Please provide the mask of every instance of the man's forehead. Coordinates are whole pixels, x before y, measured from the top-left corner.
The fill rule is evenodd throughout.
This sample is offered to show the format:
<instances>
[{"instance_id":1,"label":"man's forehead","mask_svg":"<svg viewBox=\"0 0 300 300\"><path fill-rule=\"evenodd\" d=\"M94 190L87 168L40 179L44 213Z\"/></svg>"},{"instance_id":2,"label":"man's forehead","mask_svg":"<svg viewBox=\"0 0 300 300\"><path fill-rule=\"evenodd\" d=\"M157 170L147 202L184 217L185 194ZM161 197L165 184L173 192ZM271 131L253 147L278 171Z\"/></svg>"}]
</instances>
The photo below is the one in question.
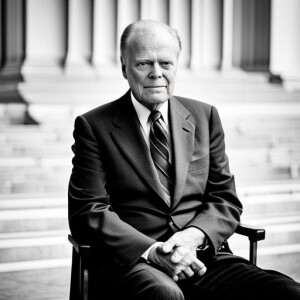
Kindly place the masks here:
<instances>
[{"instance_id":1,"label":"man's forehead","mask_svg":"<svg viewBox=\"0 0 300 300\"><path fill-rule=\"evenodd\" d=\"M133 49L143 51L149 51L155 49L162 49L160 50L174 48L177 50L178 46L177 41L173 35L164 28L160 30L152 28L147 28L145 29L138 29L132 33L129 39L128 44L129 48L131 45Z\"/></svg>"},{"instance_id":2,"label":"man's forehead","mask_svg":"<svg viewBox=\"0 0 300 300\"><path fill-rule=\"evenodd\" d=\"M177 51L178 50L174 49L173 50L168 47L169 48L161 47L157 48L153 47L149 47L149 48L140 49L136 49L135 54L133 58L136 60L151 59L164 59L162 60L171 59L176 59L177 57Z\"/></svg>"},{"instance_id":3,"label":"man's forehead","mask_svg":"<svg viewBox=\"0 0 300 300\"><path fill-rule=\"evenodd\" d=\"M162 40L162 41L167 39L174 40L175 42L175 37L172 35L170 31L165 28L161 26L156 25L152 26L145 26L145 25L135 29L131 34L129 40L130 40L135 43L140 43L138 42L145 40L143 39L151 40L153 39L158 40Z\"/></svg>"}]
</instances>

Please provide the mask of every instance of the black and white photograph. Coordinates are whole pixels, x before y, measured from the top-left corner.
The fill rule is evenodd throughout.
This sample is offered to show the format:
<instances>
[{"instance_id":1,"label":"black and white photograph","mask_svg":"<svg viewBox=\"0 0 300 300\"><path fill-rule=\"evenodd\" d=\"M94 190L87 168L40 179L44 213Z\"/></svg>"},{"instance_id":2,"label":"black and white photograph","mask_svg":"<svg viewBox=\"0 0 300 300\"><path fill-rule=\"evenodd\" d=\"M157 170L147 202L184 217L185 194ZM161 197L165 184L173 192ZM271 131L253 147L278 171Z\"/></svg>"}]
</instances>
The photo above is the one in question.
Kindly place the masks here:
<instances>
[{"instance_id":1,"label":"black and white photograph","mask_svg":"<svg viewBox=\"0 0 300 300\"><path fill-rule=\"evenodd\" d=\"M300 0L0 0L0 300L225 300L300 300Z\"/></svg>"}]
</instances>

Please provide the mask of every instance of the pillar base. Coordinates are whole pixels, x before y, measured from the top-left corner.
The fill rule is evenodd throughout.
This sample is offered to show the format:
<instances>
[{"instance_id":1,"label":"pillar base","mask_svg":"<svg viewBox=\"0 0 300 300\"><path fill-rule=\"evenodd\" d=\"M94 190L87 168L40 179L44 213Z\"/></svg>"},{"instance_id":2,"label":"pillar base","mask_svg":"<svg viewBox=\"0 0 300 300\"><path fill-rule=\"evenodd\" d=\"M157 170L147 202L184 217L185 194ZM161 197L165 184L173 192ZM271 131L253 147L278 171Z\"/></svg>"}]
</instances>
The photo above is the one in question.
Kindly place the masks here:
<instances>
[{"instance_id":1,"label":"pillar base","mask_svg":"<svg viewBox=\"0 0 300 300\"><path fill-rule=\"evenodd\" d=\"M290 77L287 77L283 76L283 85L284 89L288 91L289 92L293 92L300 91L300 75L296 76Z\"/></svg>"}]
</instances>

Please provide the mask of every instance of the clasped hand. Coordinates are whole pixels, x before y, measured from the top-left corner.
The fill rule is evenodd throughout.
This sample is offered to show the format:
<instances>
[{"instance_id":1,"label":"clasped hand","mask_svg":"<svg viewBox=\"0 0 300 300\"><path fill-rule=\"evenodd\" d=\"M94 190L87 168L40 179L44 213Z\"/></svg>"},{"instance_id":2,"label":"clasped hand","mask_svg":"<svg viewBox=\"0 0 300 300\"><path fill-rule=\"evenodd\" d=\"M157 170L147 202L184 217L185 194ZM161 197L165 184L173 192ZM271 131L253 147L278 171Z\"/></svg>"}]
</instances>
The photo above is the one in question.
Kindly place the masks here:
<instances>
[{"instance_id":1,"label":"clasped hand","mask_svg":"<svg viewBox=\"0 0 300 300\"><path fill-rule=\"evenodd\" d=\"M205 237L203 232L196 228L188 228L188 229L175 233L170 239L163 243L157 244L157 246L152 248L149 254L148 260L161 268L175 281L186 279L191 277L195 274L202 276L206 271L206 266L196 257L196 248L204 243Z\"/></svg>"}]
</instances>

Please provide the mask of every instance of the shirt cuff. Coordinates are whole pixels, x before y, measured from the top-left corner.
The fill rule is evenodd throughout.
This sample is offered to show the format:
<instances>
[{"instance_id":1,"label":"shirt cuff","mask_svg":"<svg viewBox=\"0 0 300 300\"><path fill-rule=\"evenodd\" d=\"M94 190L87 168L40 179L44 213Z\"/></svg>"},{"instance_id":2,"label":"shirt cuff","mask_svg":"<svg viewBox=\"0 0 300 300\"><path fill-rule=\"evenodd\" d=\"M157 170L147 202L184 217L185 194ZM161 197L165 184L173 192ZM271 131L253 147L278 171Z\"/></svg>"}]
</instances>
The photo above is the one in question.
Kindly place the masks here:
<instances>
[{"instance_id":1,"label":"shirt cuff","mask_svg":"<svg viewBox=\"0 0 300 300\"><path fill-rule=\"evenodd\" d=\"M156 247L160 244L162 244L162 242L157 242L155 243L148 248L141 256L141 258L145 259L148 263L149 262L148 259L149 254L152 248Z\"/></svg>"},{"instance_id":2,"label":"shirt cuff","mask_svg":"<svg viewBox=\"0 0 300 300\"><path fill-rule=\"evenodd\" d=\"M206 250L209 246L206 235L203 243L201 246L197 247L197 250L202 250L200 251Z\"/></svg>"}]
</instances>

